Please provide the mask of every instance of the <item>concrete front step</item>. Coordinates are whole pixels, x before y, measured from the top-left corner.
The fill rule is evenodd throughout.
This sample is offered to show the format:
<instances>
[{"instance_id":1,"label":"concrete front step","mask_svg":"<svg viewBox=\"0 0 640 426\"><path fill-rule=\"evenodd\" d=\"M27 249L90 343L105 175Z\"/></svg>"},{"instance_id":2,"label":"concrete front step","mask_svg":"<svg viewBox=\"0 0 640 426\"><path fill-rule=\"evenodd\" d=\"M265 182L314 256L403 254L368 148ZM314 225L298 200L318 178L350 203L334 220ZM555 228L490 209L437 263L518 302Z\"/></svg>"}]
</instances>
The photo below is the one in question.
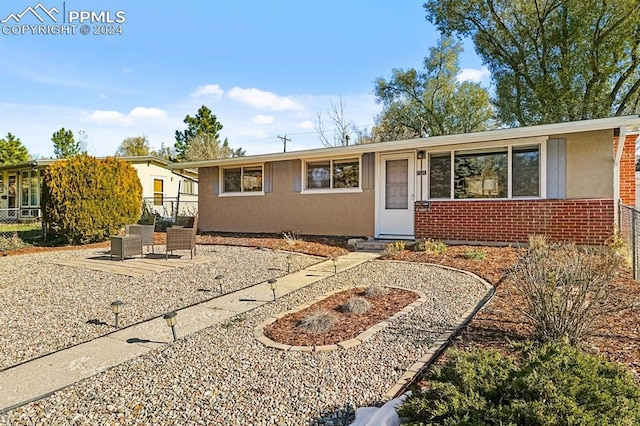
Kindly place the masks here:
<instances>
[{"instance_id":1,"label":"concrete front step","mask_svg":"<svg viewBox=\"0 0 640 426\"><path fill-rule=\"evenodd\" d=\"M368 241L356 242L354 246L355 251L375 252L384 250L389 242L390 241L383 241L376 240L372 241Z\"/></svg>"}]
</instances>

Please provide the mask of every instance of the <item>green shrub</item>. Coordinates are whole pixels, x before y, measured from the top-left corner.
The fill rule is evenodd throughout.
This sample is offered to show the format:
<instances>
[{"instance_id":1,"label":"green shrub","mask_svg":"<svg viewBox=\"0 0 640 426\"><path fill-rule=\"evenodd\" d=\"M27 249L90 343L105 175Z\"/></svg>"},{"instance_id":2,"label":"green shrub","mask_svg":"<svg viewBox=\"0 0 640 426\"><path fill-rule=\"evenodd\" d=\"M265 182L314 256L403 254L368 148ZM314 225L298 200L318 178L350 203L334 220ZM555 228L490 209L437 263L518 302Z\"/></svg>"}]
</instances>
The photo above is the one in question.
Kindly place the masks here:
<instances>
[{"instance_id":1,"label":"green shrub","mask_svg":"<svg viewBox=\"0 0 640 426\"><path fill-rule=\"evenodd\" d=\"M435 240L428 239L426 240L420 240L415 243L414 247L414 251L421 251L426 252L433 255L443 255L446 251L446 245L443 241Z\"/></svg>"},{"instance_id":2,"label":"green shrub","mask_svg":"<svg viewBox=\"0 0 640 426\"><path fill-rule=\"evenodd\" d=\"M485 251L482 249L476 249L470 248L466 250L462 256L463 258L471 260L484 260L486 256Z\"/></svg>"},{"instance_id":3,"label":"green shrub","mask_svg":"<svg viewBox=\"0 0 640 426\"><path fill-rule=\"evenodd\" d=\"M429 388L413 393L399 409L399 415L408 419L408 425L582 425L631 425L640 424L640 388L634 381L630 373L621 366L582 352L564 341L536 346L532 344L523 345L515 360L504 356L493 350L479 350L471 352L450 351L447 361L442 367L434 367L428 375Z\"/></svg>"},{"instance_id":4,"label":"green shrub","mask_svg":"<svg viewBox=\"0 0 640 426\"><path fill-rule=\"evenodd\" d=\"M612 293L607 287L618 271L622 258L609 249L581 250L570 244L553 244L530 247L526 255L520 258L509 274L525 301L522 310L534 327L537 338L543 341L556 341L567 338L571 344L577 344L585 336L593 331L596 320L614 309L606 302Z\"/></svg>"},{"instance_id":5,"label":"green shrub","mask_svg":"<svg viewBox=\"0 0 640 426\"><path fill-rule=\"evenodd\" d=\"M59 237L66 243L79 244L101 241L118 232L125 223L136 223L141 212L142 188L136 170L125 161L112 157L101 160L84 154L53 163L46 171L43 178L42 193L42 206L43 218L53 235Z\"/></svg>"}]
</instances>

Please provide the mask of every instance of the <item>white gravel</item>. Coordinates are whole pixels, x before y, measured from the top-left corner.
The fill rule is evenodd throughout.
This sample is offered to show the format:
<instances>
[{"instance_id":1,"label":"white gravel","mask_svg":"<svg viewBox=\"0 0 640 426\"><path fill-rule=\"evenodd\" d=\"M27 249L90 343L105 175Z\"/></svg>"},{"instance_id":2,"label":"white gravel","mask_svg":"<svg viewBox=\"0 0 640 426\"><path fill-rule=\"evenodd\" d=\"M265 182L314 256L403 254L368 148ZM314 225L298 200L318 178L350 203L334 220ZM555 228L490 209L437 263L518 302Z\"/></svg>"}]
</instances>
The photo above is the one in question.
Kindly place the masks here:
<instances>
[{"instance_id":1,"label":"white gravel","mask_svg":"<svg viewBox=\"0 0 640 426\"><path fill-rule=\"evenodd\" d=\"M366 263L336 276L325 279L237 317L191 335L56 393L46 399L28 404L0 417L5 424L62 424L87 425L107 424L300 425L342 425L351 422L356 407L382 404L383 395L407 369L431 347L433 340L485 294L486 289L482 283L466 274L422 264L376 261ZM315 297L346 286L364 286L373 284L390 285L422 290L429 300L409 314L399 318L364 343L353 348L321 353L287 352L265 347L253 338L253 328L268 317L291 309ZM88 311L78 308L82 318L74 321L80 325L88 315L110 321L107 300L126 295L142 310L143 295L159 293L158 300L153 303L160 311L145 315L158 315L170 306L178 291L186 304L205 297L193 289L212 285L212 270L193 267L160 274L152 280L115 277L106 273L102 277L102 286L111 288L111 292L82 301L82 305L97 305ZM251 278L238 276L238 280L263 281L269 274L278 275L283 271L270 271L266 265L275 264L280 253L247 249L216 247L216 251L225 253L226 276L232 268L244 269ZM34 318L32 332L39 328L42 297L29 297L33 312L19 311ZM68 287L78 287L78 272L69 267L55 274L68 282L69 274L74 274ZM33 340L44 346L48 344L50 329ZM66 314L66 321L73 321L75 314L58 308L53 316ZM130 292L138 286L147 286L136 294L140 299L136 303ZM41 268L41 255L31 255L31 262ZM57 297L45 304L49 308L66 299ZM252 270L255 264L265 265L266 269ZM181 293L185 281L192 290ZM3 279L2 292L7 291L7 285ZM46 284L49 292L58 287ZM303 257L298 262L314 260ZM6 338L7 344L17 345Z\"/></svg>"},{"instance_id":2,"label":"white gravel","mask_svg":"<svg viewBox=\"0 0 640 426\"><path fill-rule=\"evenodd\" d=\"M120 300L125 303L119 324L123 327L162 315L167 312L207 300L220 294L214 277L220 274L224 275L223 292L232 291L286 274L286 253L252 248L207 245L197 247L198 255L213 257L213 262L134 277L53 264L57 260L105 255L105 249L62 251L27 255L0 257L0 322L2 329L0 336L0 370L75 344L90 340L113 331L114 317L110 307L111 301ZM323 260L316 257L293 254L292 272Z\"/></svg>"}]
</instances>

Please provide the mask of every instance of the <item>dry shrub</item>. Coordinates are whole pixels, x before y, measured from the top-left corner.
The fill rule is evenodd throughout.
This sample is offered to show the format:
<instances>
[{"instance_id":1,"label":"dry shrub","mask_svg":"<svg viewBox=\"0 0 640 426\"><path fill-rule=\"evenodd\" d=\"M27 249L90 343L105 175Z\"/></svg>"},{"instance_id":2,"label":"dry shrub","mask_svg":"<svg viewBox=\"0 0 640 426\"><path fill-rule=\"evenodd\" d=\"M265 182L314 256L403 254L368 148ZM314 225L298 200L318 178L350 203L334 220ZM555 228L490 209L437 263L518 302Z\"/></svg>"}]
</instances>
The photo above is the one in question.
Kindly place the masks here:
<instances>
[{"instance_id":1,"label":"dry shrub","mask_svg":"<svg viewBox=\"0 0 640 426\"><path fill-rule=\"evenodd\" d=\"M371 303L367 300L361 297L351 297L345 304L340 307L340 311L344 313L363 314L369 311L372 307Z\"/></svg>"},{"instance_id":2,"label":"dry shrub","mask_svg":"<svg viewBox=\"0 0 640 426\"><path fill-rule=\"evenodd\" d=\"M372 286L368 286L365 290L365 296L370 297L377 297L386 295L389 293L389 289L381 286L379 285L370 285Z\"/></svg>"},{"instance_id":3,"label":"dry shrub","mask_svg":"<svg viewBox=\"0 0 640 426\"><path fill-rule=\"evenodd\" d=\"M337 316L331 312L326 310L317 311L310 314L304 318L299 322L298 327L304 330L318 334L323 334L330 330L338 320Z\"/></svg>"},{"instance_id":4,"label":"dry shrub","mask_svg":"<svg viewBox=\"0 0 640 426\"><path fill-rule=\"evenodd\" d=\"M587 335L593 332L596 320L614 309L606 302L610 295L608 285L615 276L621 263L621 258L608 248L580 250L573 244L537 244L526 253L511 270L509 276L515 283L518 290L524 297L525 305L521 308L534 327L538 339L542 341L560 341L566 338L573 345L577 344Z\"/></svg>"},{"instance_id":5,"label":"dry shrub","mask_svg":"<svg viewBox=\"0 0 640 426\"><path fill-rule=\"evenodd\" d=\"M297 246L303 242L303 240L300 236L300 232L299 230L297 231L286 231L282 233L283 237L286 242L288 246L294 247Z\"/></svg>"},{"instance_id":6,"label":"dry shrub","mask_svg":"<svg viewBox=\"0 0 640 426\"><path fill-rule=\"evenodd\" d=\"M547 248L549 244L549 241L547 236L546 235L534 234L535 235L530 235L528 239L528 245L530 250L534 250Z\"/></svg>"},{"instance_id":7,"label":"dry shrub","mask_svg":"<svg viewBox=\"0 0 640 426\"><path fill-rule=\"evenodd\" d=\"M406 247L406 241L396 241L386 245L386 247L381 253L383 257L392 257L397 255L404 251Z\"/></svg>"}]
</instances>

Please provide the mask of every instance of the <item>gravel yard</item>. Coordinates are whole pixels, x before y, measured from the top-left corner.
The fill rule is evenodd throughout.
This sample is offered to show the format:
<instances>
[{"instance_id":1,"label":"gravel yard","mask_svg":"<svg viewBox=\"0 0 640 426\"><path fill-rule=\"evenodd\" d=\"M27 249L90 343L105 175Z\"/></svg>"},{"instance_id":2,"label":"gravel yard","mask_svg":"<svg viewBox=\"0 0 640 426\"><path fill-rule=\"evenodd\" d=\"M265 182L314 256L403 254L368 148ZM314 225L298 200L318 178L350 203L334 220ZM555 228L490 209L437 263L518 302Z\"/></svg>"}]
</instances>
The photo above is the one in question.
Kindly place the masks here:
<instances>
[{"instance_id":1,"label":"gravel yard","mask_svg":"<svg viewBox=\"0 0 640 426\"><path fill-rule=\"evenodd\" d=\"M108 248L62 251L16 256L0 257L0 316L3 327L0 336L0 369L89 340L113 331L114 318L109 303L119 299L125 303L120 319L121 327L159 316L167 312L209 299L219 294L219 287L213 278L220 273L224 276L223 291L228 292L256 284L286 274L286 253L261 249L225 246L198 246L198 255L212 257L213 261L209 263L136 277L127 276L53 264L56 260L104 255ZM291 269L298 270L323 260L317 257L294 254Z\"/></svg>"},{"instance_id":2,"label":"gravel yard","mask_svg":"<svg viewBox=\"0 0 640 426\"><path fill-rule=\"evenodd\" d=\"M46 399L32 403L0 416L0 421L9 424L136 424L306 425L311 424L348 424L356 407L381 403L382 396L413 363L427 352L436 337L486 294L484 284L468 275L423 264L375 260L316 283L227 321L194 334L58 392ZM215 289L213 277L220 273L235 279L225 281L225 288L240 288L285 273L284 253L253 249L216 246L199 248L198 254L217 257L213 263L133 278L64 267L52 268L49 262L57 256L79 256L90 252L65 252L1 258L2 266L14 276L1 278L2 308L12 324L1 337L4 366L112 331L110 326L87 324L92 319L112 324L109 302L119 298L127 303L123 323L127 325L212 296L198 289ZM427 302L392 323L358 347L321 353L285 352L265 347L253 338L253 328L268 317L293 308L330 291L351 286L366 286L373 284L390 285L423 291L428 297ZM296 256L294 265L297 269L318 259L306 256Z\"/></svg>"}]
</instances>

